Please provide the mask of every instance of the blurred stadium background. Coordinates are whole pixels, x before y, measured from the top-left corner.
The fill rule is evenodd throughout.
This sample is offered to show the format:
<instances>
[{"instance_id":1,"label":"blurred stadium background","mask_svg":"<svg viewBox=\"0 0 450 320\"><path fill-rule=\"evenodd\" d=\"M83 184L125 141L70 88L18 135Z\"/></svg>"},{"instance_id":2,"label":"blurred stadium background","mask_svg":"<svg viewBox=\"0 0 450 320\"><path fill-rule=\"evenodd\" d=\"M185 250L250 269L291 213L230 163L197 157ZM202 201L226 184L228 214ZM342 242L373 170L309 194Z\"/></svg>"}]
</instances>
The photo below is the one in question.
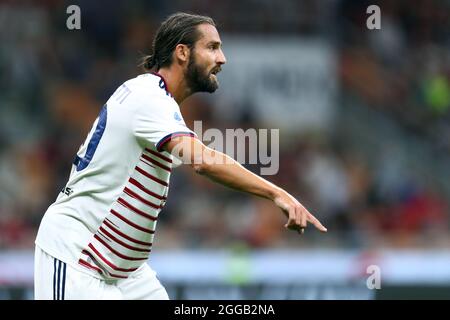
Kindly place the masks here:
<instances>
[{"instance_id":1,"label":"blurred stadium background","mask_svg":"<svg viewBox=\"0 0 450 320\"><path fill-rule=\"evenodd\" d=\"M196 176L188 168L180 168L173 177L170 199L160 218L154 250L149 261L174 299L335 299L450 298L450 237L449 233L450 161L450 3L446 1L399 1L295 0L279 1L265 0L113 1L2 1L0 9L0 299L33 299L33 243L41 217L66 182L73 158L104 102L122 82L140 73L137 64L141 53L148 52L156 28L166 16L176 11L188 11L212 16L218 23L228 61L219 77L222 85L216 94L192 96L182 110L188 123L202 119L204 128L280 128L280 172L267 178L284 187L295 196L328 227L328 234L323 235L310 228L303 237L285 230L281 213L263 200L236 193ZM81 7L81 30L68 30L66 7L75 3ZM375 3L381 7L381 30L368 30L366 7ZM381 290L369 290L366 285L369 265L378 265L381 271ZM247 166L258 173L259 166Z\"/></svg>"}]
</instances>

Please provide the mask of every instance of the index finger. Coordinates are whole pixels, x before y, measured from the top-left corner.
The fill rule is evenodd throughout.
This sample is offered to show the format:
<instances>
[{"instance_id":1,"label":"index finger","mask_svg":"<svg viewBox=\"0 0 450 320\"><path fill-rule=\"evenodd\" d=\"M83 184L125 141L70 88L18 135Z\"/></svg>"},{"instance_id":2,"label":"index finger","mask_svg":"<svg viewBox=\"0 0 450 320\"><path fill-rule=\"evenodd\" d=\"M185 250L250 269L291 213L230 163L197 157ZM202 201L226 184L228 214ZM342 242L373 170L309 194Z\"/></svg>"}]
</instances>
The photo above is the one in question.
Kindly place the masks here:
<instances>
[{"instance_id":1,"label":"index finger","mask_svg":"<svg viewBox=\"0 0 450 320\"><path fill-rule=\"evenodd\" d=\"M327 228L324 227L317 218L315 218L312 214L308 214L308 219L316 228L322 232L327 232Z\"/></svg>"}]
</instances>

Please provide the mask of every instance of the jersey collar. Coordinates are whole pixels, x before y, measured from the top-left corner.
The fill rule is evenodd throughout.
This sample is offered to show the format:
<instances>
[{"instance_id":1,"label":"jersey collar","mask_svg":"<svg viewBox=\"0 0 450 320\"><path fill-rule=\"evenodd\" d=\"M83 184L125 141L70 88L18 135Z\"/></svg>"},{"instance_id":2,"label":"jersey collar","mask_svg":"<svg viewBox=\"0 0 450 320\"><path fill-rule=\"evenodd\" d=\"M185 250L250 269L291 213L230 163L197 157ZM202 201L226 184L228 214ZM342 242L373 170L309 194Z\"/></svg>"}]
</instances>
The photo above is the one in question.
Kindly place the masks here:
<instances>
[{"instance_id":1,"label":"jersey collar","mask_svg":"<svg viewBox=\"0 0 450 320\"><path fill-rule=\"evenodd\" d=\"M152 74L160 78L159 87L165 90L166 94L171 97L173 97L173 95L169 92L166 81L165 80L163 76L157 72L149 72Z\"/></svg>"}]
</instances>

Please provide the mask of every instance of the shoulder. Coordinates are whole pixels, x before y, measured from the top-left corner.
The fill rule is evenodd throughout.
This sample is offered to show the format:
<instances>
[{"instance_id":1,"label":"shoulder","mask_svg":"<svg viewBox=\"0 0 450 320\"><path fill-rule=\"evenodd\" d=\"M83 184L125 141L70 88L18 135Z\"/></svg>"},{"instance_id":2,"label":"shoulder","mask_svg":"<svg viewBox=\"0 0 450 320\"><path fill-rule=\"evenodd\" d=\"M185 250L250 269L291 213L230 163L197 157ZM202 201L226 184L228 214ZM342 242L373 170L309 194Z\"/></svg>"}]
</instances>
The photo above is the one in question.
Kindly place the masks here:
<instances>
[{"instance_id":1,"label":"shoulder","mask_svg":"<svg viewBox=\"0 0 450 320\"><path fill-rule=\"evenodd\" d=\"M160 78L152 74L143 74L126 81L115 92L112 97L116 96L122 100L121 105L125 104L131 107L129 110L133 110L132 112L142 113L146 114L151 113L161 113L174 110L179 110L179 106L169 93L168 95L164 87L160 87ZM128 92L126 101L123 98L124 94L122 93L125 89Z\"/></svg>"},{"instance_id":2,"label":"shoulder","mask_svg":"<svg viewBox=\"0 0 450 320\"><path fill-rule=\"evenodd\" d=\"M152 106L157 107L163 105L169 106L173 108L178 108L178 104L166 90L165 84L163 80L159 77L152 74L148 73L146 74L142 74L134 78L129 80L124 83L135 94L135 98L141 102L141 105Z\"/></svg>"}]
</instances>

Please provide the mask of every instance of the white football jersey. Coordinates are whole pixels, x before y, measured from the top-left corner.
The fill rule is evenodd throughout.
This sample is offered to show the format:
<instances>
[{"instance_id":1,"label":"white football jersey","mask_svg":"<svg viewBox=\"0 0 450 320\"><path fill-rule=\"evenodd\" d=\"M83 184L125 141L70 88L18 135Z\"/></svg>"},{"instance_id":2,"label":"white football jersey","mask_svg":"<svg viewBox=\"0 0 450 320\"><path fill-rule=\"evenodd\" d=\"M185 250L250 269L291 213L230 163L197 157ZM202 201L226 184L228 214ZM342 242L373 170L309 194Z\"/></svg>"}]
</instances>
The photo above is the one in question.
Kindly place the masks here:
<instances>
[{"instance_id":1,"label":"white football jersey","mask_svg":"<svg viewBox=\"0 0 450 320\"><path fill-rule=\"evenodd\" d=\"M194 132L187 128L180 112L179 106L168 91L163 78L157 74L144 74L126 82L118 88L103 107L84 143L77 153L68 182L55 201L47 210L41 223L35 243L52 256L103 279L113 279L126 278L148 260L151 249L158 216L166 201L168 194L170 175L177 159L161 149L172 138L178 136L195 136Z\"/></svg>"}]
</instances>

